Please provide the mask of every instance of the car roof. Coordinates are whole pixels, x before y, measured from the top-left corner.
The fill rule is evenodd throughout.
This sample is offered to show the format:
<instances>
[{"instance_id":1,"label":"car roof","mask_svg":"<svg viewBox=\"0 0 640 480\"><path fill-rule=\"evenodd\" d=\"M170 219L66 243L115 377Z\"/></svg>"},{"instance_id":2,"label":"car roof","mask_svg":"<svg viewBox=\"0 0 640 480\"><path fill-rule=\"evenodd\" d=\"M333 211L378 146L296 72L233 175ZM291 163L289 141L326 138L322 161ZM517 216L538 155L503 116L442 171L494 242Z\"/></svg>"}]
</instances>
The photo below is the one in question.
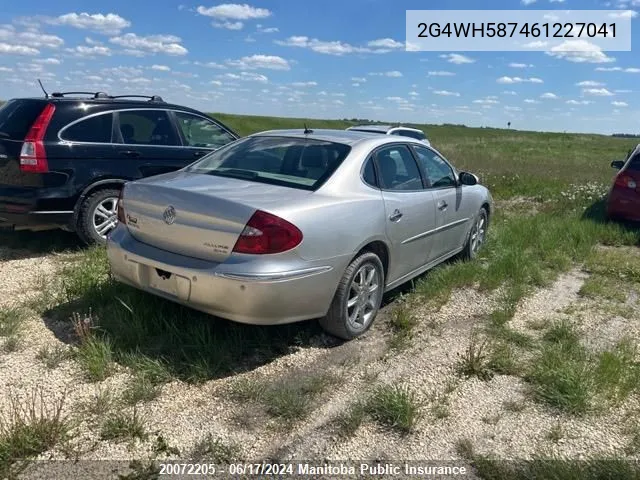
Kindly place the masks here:
<instances>
[{"instance_id":1,"label":"car roof","mask_svg":"<svg viewBox=\"0 0 640 480\"><path fill-rule=\"evenodd\" d=\"M368 124L364 125L360 125L349 127L348 131L349 130L353 131L354 130L365 129L371 131L378 131L376 132L386 133L392 130L397 129L402 129L420 132L422 132L421 130L414 128L401 125L390 125Z\"/></svg>"},{"instance_id":2,"label":"car roof","mask_svg":"<svg viewBox=\"0 0 640 480\"><path fill-rule=\"evenodd\" d=\"M272 130L260 132L252 136L278 136L300 138L307 138L317 140L353 145L365 141L376 141L381 144L396 142L400 141L398 137L392 137L382 136L376 133L353 130L325 129L314 129L309 133L305 134L305 129L283 129L279 130ZM420 141L407 137L402 137L401 142L412 142L421 145Z\"/></svg>"},{"instance_id":3,"label":"car roof","mask_svg":"<svg viewBox=\"0 0 640 480\"><path fill-rule=\"evenodd\" d=\"M182 105L170 103L163 101L154 101L132 98L100 98L73 96L65 97L50 97L47 98L43 97L22 97L9 99L16 101L24 100L44 102L57 103L79 102L106 105L113 105L118 107L127 106L132 106L142 108L154 108L177 109L188 111L201 114L198 110Z\"/></svg>"}]
</instances>

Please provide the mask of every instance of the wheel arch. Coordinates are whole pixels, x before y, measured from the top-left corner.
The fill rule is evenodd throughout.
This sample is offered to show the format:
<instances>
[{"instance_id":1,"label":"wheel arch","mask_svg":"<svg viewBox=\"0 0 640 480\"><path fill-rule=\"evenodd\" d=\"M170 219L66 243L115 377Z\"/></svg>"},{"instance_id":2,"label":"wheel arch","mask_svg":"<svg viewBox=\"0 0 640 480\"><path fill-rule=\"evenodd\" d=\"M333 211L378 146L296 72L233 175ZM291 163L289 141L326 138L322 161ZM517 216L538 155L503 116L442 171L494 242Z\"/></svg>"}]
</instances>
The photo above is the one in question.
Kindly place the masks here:
<instances>
[{"instance_id":1,"label":"wheel arch","mask_svg":"<svg viewBox=\"0 0 640 480\"><path fill-rule=\"evenodd\" d=\"M114 177L112 178L104 178L92 183L81 192L74 206L73 225L77 225L80 208L85 199L98 190L110 188L120 189L128 180L121 178Z\"/></svg>"}]
</instances>

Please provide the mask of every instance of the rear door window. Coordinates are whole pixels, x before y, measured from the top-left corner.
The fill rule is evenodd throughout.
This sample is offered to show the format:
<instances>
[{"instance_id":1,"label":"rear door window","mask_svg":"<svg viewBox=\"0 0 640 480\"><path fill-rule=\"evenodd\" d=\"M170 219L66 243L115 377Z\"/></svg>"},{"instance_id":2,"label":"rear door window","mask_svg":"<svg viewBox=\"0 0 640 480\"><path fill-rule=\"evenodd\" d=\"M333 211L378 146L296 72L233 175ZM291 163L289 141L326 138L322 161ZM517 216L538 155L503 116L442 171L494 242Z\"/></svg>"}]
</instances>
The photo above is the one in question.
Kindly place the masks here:
<instances>
[{"instance_id":1,"label":"rear door window","mask_svg":"<svg viewBox=\"0 0 640 480\"><path fill-rule=\"evenodd\" d=\"M119 128L122 139L122 143L130 145L146 145L169 146L175 146L179 145L177 133L166 111L165 110L141 110L123 111L119 112Z\"/></svg>"},{"instance_id":2,"label":"rear door window","mask_svg":"<svg viewBox=\"0 0 640 480\"><path fill-rule=\"evenodd\" d=\"M633 153L633 155L629 162L627 169L629 170L636 171L640 171L640 149L638 149L634 155Z\"/></svg>"},{"instance_id":3,"label":"rear door window","mask_svg":"<svg viewBox=\"0 0 640 480\"><path fill-rule=\"evenodd\" d=\"M113 113L105 113L96 115L79 121L70 125L62 130L60 136L63 140L77 142L104 143L110 143L112 138L112 129Z\"/></svg>"},{"instance_id":4,"label":"rear door window","mask_svg":"<svg viewBox=\"0 0 640 480\"><path fill-rule=\"evenodd\" d=\"M223 128L212 121L199 116L184 112L175 112L177 122L187 146L207 148L218 148L227 144L235 140L235 137Z\"/></svg>"},{"instance_id":5,"label":"rear door window","mask_svg":"<svg viewBox=\"0 0 640 480\"><path fill-rule=\"evenodd\" d=\"M40 101L22 100L12 100L0 107L0 138L6 138L14 140L24 140L31 126L34 122L45 106L45 102Z\"/></svg>"}]
</instances>

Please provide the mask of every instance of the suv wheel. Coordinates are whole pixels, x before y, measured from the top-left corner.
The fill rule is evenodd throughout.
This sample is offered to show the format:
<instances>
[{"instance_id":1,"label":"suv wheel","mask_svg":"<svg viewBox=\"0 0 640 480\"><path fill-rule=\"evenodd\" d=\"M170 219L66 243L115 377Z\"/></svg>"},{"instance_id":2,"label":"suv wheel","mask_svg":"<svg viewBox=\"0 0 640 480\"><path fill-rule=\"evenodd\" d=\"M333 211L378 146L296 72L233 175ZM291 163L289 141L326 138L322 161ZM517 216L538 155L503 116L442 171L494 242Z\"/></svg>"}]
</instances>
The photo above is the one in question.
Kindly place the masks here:
<instances>
[{"instance_id":1,"label":"suv wheel","mask_svg":"<svg viewBox=\"0 0 640 480\"><path fill-rule=\"evenodd\" d=\"M83 241L87 244L106 244L106 236L117 226L117 207L119 194L119 190L113 189L102 189L93 193L84 200L80 207L78 219L78 234Z\"/></svg>"}]
</instances>

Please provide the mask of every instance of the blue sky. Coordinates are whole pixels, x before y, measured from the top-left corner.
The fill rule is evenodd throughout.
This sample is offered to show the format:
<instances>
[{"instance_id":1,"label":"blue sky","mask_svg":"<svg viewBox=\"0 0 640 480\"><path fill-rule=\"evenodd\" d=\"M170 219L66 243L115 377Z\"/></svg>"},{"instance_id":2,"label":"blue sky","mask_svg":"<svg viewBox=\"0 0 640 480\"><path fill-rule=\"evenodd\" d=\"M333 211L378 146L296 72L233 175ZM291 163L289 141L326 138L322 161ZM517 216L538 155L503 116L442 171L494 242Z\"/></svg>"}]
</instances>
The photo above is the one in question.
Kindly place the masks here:
<instances>
[{"instance_id":1,"label":"blue sky","mask_svg":"<svg viewBox=\"0 0 640 480\"><path fill-rule=\"evenodd\" d=\"M143 2L115 0L90 6L87 1L71 0L48 1L32 0L25 2L4 2L0 20L0 98L41 94L35 80L40 77L48 90L99 90L114 94L131 93L160 94L168 101L182 103L205 111L318 118L356 118L427 123L461 123L472 126L505 126L509 120L514 128L537 130L591 132L640 132L640 57L635 49L640 49L639 0L496 0L484 2L485 9L619 9L632 17L632 52L601 52L589 48L568 54L537 52L414 52L405 50L405 10L416 9L474 9L481 8L470 0L447 1L387 0L328 0L297 2L289 0L251 0L247 3L157 0L145 8Z\"/></svg>"}]
</instances>

